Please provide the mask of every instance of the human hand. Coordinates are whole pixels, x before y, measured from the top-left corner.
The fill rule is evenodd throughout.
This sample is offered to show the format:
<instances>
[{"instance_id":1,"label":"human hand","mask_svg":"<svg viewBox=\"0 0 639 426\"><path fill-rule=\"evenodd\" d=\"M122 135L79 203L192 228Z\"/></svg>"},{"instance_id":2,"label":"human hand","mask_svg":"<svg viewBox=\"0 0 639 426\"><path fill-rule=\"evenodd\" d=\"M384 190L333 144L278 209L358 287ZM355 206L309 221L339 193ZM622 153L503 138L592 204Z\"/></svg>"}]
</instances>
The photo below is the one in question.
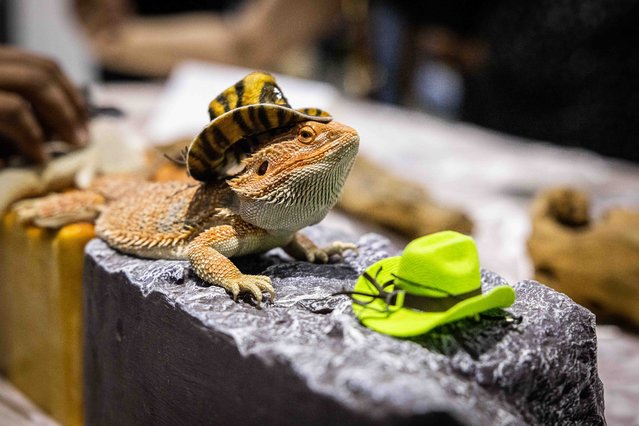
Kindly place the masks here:
<instances>
[{"instance_id":1,"label":"human hand","mask_svg":"<svg viewBox=\"0 0 639 426\"><path fill-rule=\"evenodd\" d=\"M108 37L113 36L118 32L118 28L123 21L134 15L132 6L130 0L72 0L72 7L84 28L91 36L95 36L99 34L105 35Z\"/></svg>"},{"instance_id":2,"label":"human hand","mask_svg":"<svg viewBox=\"0 0 639 426\"><path fill-rule=\"evenodd\" d=\"M45 57L14 48L0 46L0 161L12 155L18 154L36 163L44 163L47 159L42 145L47 139L58 138L78 147L86 144L88 139L87 122L87 110L83 97L79 91L67 78L55 62Z\"/></svg>"}]
</instances>

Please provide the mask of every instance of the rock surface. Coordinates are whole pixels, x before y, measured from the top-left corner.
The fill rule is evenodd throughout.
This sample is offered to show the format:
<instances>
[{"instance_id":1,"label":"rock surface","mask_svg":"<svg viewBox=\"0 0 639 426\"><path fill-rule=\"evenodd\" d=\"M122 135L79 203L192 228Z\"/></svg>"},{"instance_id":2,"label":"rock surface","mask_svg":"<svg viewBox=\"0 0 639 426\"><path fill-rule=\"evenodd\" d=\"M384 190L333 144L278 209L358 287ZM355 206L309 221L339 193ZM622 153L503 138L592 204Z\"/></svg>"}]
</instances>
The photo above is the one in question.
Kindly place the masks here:
<instances>
[{"instance_id":1,"label":"rock surface","mask_svg":"<svg viewBox=\"0 0 639 426\"><path fill-rule=\"evenodd\" d=\"M271 275L279 299L258 310L246 300L234 303L220 287L204 287L185 262L138 259L116 253L98 239L88 244L85 271L86 352L85 360L87 424L219 424L238 421L244 424L413 423L480 425L561 424L605 424L602 383L597 375L595 317L564 295L531 280L514 284L518 300L507 312L523 318L520 324L507 321L503 311L490 312L492 318L470 319L447 325L417 339L402 340L376 333L357 323L346 296L330 296L333 292L352 287L358 275L371 263L396 252L385 239L371 233L359 239L360 255L349 254L343 263L319 265L291 261L278 249L266 255L237 259L236 264L245 272ZM342 238L327 228L315 227L305 233L320 242ZM482 271L483 291L505 282L495 273Z\"/></svg>"}]
</instances>

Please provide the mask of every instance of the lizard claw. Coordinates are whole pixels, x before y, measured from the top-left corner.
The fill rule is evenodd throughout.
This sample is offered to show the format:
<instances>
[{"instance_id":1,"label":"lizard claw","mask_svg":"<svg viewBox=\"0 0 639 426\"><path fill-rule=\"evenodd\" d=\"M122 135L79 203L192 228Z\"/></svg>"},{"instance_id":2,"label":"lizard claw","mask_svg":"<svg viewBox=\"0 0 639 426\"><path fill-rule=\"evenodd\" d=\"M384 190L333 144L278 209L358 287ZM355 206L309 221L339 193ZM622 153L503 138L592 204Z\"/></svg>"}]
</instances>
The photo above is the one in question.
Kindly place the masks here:
<instances>
[{"instance_id":1,"label":"lizard claw","mask_svg":"<svg viewBox=\"0 0 639 426\"><path fill-rule=\"evenodd\" d=\"M322 248L315 248L308 251L307 256L307 261L314 263L328 263L331 257L337 255L341 262L344 258L344 252L349 251L353 251L357 252L357 246L351 243L335 242L330 245L326 247Z\"/></svg>"},{"instance_id":2,"label":"lizard claw","mask_svg":"<svg viewBox=\"0 0 639 426\"><path fill-rule=\"evenodd\" d=\"M319 248L308 238L299 232L295 234L293 239L284 249L287 253L296 259L301 260L305 260L312 263L328 263L332 255L338 255L341 261L344 259L343 253L350 250L357 252L357 245L350 243L346 243L337 241L324 248Z\"/></svg>"},{"instance_id":3,"label":"lizard claw","mask_svg":"<svg viewBox=\"0 0 639 426\"><path fill-rule=\"evenodd\" d=\"M223 285L232 295L234 301L236 301L240 293L250 293L256 301L258 307L260 306L263 298L262 292L266 292L269 293L271 302L275 300L275 292L273 288L269 277L260 275L240 275L239 277L230 279L225 283Z\"/></svg>"},{"instance_id":4,"label":"lizard claw","mask_svg":"<svg viewBox=\"0 0 639 426\"><path fill-rule=\"evenodd\" d=\"M352 251L358 254L358 249L356 244L337 241L330 245L322 249L322 250L329 258L334 255L339 256L341 262L344 258L344 253L347 251Z\"/></svg>"},{"instance_id":5,"label":"lizard claw","mask_svg":"<svg viewBox=\"0 0 639 426\"><path fill-rule=\"evenodd\" d=\"M349 251L357 252L358 250L356 245L351 243L335 242L328 246L323 248L314 247L306 249L306 260L312 263L319 263L323 264L328 263L331 257L335 255L339 256L341 262L344 258L344 252Z\"/></svg>"},{"instance_id":6,"label":"lizard claw","mask_svg":"<svg viewBox=\"0 0 639 426\"><path fill-rule=\"evenodd\" d=\"M329 257L327 253L323 250L319 248L315 247L307 251L306 256L308 262L313 263L319 263L323 264L328 263Z\"/></svg>"},{"instance_id":7,"label":"lizard claw","mask_svg":"<svg viewBox=\"0 0 639 426\"><path fill-rule=\"evenodd\" d=\"M18 223L22 224L30 222L37 216L37 199L28 199L17 202L13 204L12 209L16 214Z\"/></svg>"}]
</instances>

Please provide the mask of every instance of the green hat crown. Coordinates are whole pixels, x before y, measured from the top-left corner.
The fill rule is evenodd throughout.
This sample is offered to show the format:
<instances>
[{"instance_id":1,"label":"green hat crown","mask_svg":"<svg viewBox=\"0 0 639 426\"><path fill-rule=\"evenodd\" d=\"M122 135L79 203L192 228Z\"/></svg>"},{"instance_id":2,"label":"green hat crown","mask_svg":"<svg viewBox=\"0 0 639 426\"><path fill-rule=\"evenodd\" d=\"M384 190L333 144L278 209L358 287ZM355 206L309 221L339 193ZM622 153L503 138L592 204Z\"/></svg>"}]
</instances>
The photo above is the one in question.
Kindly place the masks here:
<instances>
[{"instance_id":1,"label":"green hat crown","mask_svg":"<svg viewBox=\"0 0 639 426\"><path fill-rule=\"evenodd\" d=\"M407 245L400 259L398 267L394 273L396 285L408 293L432 297L443 297L462 294L478 289L481 285L480 265L478 253L473 239L468 236L452 231L444 231L418 238Z\"/></svg>"}]
</instances>

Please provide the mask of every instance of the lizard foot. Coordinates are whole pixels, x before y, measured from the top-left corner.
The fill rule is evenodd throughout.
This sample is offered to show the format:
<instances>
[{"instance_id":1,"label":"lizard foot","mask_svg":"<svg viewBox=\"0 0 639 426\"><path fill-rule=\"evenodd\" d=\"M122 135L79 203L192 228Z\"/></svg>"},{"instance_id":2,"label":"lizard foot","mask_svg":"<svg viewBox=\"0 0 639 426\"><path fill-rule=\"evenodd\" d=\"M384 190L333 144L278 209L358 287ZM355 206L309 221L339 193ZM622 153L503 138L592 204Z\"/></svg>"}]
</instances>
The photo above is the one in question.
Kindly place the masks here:
<instances>
[{"instance_id":1,"label":"lizard foot","mask_svg":"<svg viewBox=\"0 0 639 426\"><path fill-rule=\"evenodd\" d=\"M26 199L28 200L19 201L13 204L12 209L16 214L18 223L24 224L32 222L38 215L38 205L39 199Z\"/></svg>"},{"instance_id":2,"label":"lizard foot","mask_svg":"<svg viewBox=\"0 0 639 426\"><path fill-rule=\"evenodd\" d=\"M85 221L93 221L100 211L101 206L104 204L104 198L100 195L96 193L88 191L68 191L70 192L59 194L52 194L44 197L19 201L13 205L13 211L16 213L18 222L23 224L28 223L33 223L39 226L47 228L59 228L67 224Z\"/></svg>"},{"instance_id":3,"label":"lizard foot","mask_svg":"<svg viewBox=\"0 0 639 426\"><path fill-rule=\"evenodd\" d=\"M240 293L250 293L254 298L259 308L263 297L261 293L265 292L269 293L271 302L275 300L275 292L273 288L269 277L260 275L247 275L243 274L237 277L228 279L222 285L225 289L231 293L235 302Z\"/></svg>"},{"instance_id":4,"label":"lizard foot","mask_svg":"<svg viewBox=\"0 0 639 426\"><path fill-rule=\"evenodd\" d=\"M332 256L338 256L340 260L344 260L344 253L348 251L353 251L357 254L358 250L356 245L352 243L347 243L336 241L327 246L322 248L314 247L307 250L306 255L308 261L314 263L328 263Z\"/></svg>"}]
</instances>

